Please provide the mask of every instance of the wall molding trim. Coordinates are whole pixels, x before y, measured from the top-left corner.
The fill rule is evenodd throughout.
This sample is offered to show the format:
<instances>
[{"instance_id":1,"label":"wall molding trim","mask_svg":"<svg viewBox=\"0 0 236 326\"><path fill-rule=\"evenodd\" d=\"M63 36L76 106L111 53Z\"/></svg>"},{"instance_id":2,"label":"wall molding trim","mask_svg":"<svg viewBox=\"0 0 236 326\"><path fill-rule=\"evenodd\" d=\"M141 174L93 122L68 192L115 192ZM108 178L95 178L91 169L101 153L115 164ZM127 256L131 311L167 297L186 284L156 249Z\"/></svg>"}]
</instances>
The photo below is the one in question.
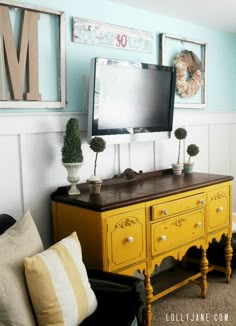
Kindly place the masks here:
<instances>
[{"instance_id":1,"label":"wall molding trim","mask_svg":"<svg viewBox=\"0 0 236 326\"><path fill-rule=\"evenodd\" d=\"M178 111L175 110L174 115L174 124L177 125L206 125L227 124L232 124L236 123L236 111L213 111L215 112L197 111L199 110L193 111L194 110L188 111L184 110Z\"/></svg>"},{"instance_id":2,"label":"wall molding trim","mask_svg":"<svg viewBox=\"0 0 236 326\"><path fill-rule=\"evenodd\" d=\"M1 181L0 185L2 210L16 217L22 215L25 210L30 209L44 242L47 246L51 241L51 212L49 200L50 193L58 187L67 184L66 171L61 163L61 147L66 124L69 118L74 117L79 119L80 129L83 133L83 146L85 162L81 171L81 182L85 182L87 178L92 172L94 157L86 140L87 112L66 112L24 113L0 113L0 150L3 154L1 160ZM183 126L189 131L191 143L196 141L200 148L200 154L196 160L195 171L236 176L236 167L234 163L236 159L236 149L234 145L234 140L236 136L236 112L228 111L208 112L200 110L175 110L173 131L178 127ZM115 174L120 173L129 167L137 171L141 170L145 172L170 168L170 164L176 159L178 147L177 142L173 135L169 138L167 133L160 133L160 137L150 142L143 142L125 143L118 145L110 144L99 160L99 165L102 178L111 178ZM236 193L233 192L233 209L236 210ZM12 188L14 183L14 197Z\"/></svg>"},{"instance_id":3,"label":"wall molding trim","mask_svg":"<svg viewBox=\"0 0 236 326\"><path fill-rule=\"evenodd\" d=\"M86 130L87 120L87 113L76 113L72 112L62 113L53 113L24 113L10 114L0 113L0 135L10 135L27 134L44 133L57 132L61 132L65 130L65 126L67 122L70 117L75 117L79 119L80 123L80 127L81 131Z\"/></svg>"},{"instance_id":4,"label":"wall molding trim","mask_svg":"<svg viewBox=\"0 0 236 326\"><path fill-rule=\"evenodd\" d=\"M66 123L70 117L75 117L79 119L80 131L87 131L87 112L57 112L55 113L50 112L46 113L0 113L0 135L7 135L30 134L41 133L64 132ZM205 125L228 124L236 124L236 111L219 111L209 112L197 111L175 110L174 115L174 126L185 125Z\"/></svg>"}]
</instances>

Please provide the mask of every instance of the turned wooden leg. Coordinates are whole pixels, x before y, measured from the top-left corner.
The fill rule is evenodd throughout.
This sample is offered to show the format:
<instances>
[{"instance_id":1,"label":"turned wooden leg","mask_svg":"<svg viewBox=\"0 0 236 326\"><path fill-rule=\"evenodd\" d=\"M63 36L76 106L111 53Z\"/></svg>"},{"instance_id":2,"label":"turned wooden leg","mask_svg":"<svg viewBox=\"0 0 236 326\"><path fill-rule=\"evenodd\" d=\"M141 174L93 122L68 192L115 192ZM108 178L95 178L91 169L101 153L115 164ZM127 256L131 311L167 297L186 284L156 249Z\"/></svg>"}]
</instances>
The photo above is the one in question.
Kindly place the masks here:
<instances>
[{"instance_id":1,"label":"turned wooden leg","mask_svg":"<svg viewBox=\"0 0 236 326\"><path fill-rule=\"evenodd\" d=\"M200 263L200 270L202 275L201 286L201 294L204 299L206 297L208 284L207 281L208 263L206 252L206 251L207 250L202 248L202 255Z\"/></svg>"},{"instance_id":2,"label":"turned wooden leg","mask_svg":"<svg viewBox=\"0 0 236 326\"><path fill-rule=\"evenodd\" d=\"M226 282L229 283L231 276L232 271L231 266L231 262L233 254L233 249L231 245L231 237L229 236L227 236L226 244L225 249L225 254L226 266L225 268Z\"/></svg>"},{"instance_id":3,"label":"turned wooden leg","mask_svg":"<svg viewBox=\"0 0 236 326\"><path fill-rule=\"evenodd\" d=\"M151 281L150 274L146 274L148 275L145 275L145 281L146 299L146 309L147 309L146 313L147 319L146 324L147 326L151 326L152 324L152 311L151 300L153 296L153 288L151 284Z\"/></svg>"}]
</instances>

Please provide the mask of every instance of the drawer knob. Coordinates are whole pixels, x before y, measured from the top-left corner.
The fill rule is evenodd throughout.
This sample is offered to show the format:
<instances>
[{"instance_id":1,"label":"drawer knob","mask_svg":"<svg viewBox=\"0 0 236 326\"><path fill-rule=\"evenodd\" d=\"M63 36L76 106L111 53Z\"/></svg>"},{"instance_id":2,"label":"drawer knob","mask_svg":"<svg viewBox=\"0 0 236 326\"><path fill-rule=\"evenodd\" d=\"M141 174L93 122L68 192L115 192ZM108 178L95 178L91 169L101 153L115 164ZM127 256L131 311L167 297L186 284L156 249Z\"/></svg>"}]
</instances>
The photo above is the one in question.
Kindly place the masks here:
<instances>
[{"instance_id":1,"label":"drawer knob","mask_svg":"<svg viewBox=\"0 0 236 326\"><path fill-rule=\"evenodd\" d=\"M127 242L129 243L133 243L134 241L134 237L130 236L128 237L127 238Z\"/></svg>"},{"instance_id":2,"label":"drawer knob","mask_svg":"<svg viewBox=\"0 0 236 326\"><path fill-rule=\"evenodd\" d=\"M169 213L168 210L169 209L164 209L161 211L163 215L167 215Z\"/></svg>"},{"instance_id":3,"label":"drawer knob","mask_svg":"<svg viewBox=\"0 0 236 326\"><path fill-rule=\"evenodd\" d=\"M201 228L202 226L202 222L197 222L196 225L197 228Z\"/></svg>"},{"instance_id":4,"label":"drawer knob","mask_svg":"<svg viewBox=\"0 0 236 326\"><path fill-rule=\"evenodd\" d=\"M204 203L205 205L205 201L202 199L200 199L199 202L199 204L203 205Z\"/></svg>"},{"instance_id":5,"label":"drawer knob","mask_svg":"<svg viewBox=\"0 0 236 326\"><path fill-rule=\"evenodd\" d=\"M167 239L166 235L162 235L160 238L161 241L166 241Z\"/></svg>"},{"instance_id":6,"label":"drawer knob","mask_svg":"<svg viewBox=\"0 0 236 326\"><path fill-rule=\"evenodd\" d=\"M218 207L217 210L217 212L223 212L224 208L222 207Z\"/></svg>"}]
</instances>

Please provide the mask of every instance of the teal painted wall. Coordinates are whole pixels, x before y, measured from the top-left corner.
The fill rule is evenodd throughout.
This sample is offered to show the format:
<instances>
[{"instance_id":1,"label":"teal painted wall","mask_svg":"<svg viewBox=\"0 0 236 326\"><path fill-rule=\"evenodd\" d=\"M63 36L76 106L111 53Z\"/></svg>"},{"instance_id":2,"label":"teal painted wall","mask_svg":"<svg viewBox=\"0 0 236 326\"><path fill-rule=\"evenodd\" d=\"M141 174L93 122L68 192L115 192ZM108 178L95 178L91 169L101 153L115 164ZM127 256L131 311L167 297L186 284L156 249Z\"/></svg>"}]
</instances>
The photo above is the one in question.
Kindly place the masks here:
<instances>
[{"instance_id":1,"label":"teal painted wall","mask_svg":"<svg viewBox=\"0 0 236 326\"><path fill-rule=\"evenodd\" d=\"M67 99L68 103L66 108L54 110L42 109L14 109L10 110L2 109L0 112L48 112L52 111L67 112L86 112L84 85L84 76L89 74L90 58L97 56L153 63L159 63L159 33L167 33L208 43L208 55L207 57L208 65L207 106L205 111L217 111L236 110L236 66L235 62L236 54L236 35L213 30L168 17L158 15L148 12L121 5L104 0L78 0L74 1L70 0L59 0L55 1L49 0L25 0L20 2L57 10L64 11L66 15L66 64L67 72L66 76L67 92ZM76 43L72 42L72 16L109 23L126 27L148 31L153 33L154 39L153 54L134 51L120 50L114 48L86 45ZM44 69L39 77L48 81L49 75ZM50 97L50 86L49 84L48 96ZM52 88L51 92L56 91ZM44 31L46 35L47 30Z\"/></svg>"}]
</instances>

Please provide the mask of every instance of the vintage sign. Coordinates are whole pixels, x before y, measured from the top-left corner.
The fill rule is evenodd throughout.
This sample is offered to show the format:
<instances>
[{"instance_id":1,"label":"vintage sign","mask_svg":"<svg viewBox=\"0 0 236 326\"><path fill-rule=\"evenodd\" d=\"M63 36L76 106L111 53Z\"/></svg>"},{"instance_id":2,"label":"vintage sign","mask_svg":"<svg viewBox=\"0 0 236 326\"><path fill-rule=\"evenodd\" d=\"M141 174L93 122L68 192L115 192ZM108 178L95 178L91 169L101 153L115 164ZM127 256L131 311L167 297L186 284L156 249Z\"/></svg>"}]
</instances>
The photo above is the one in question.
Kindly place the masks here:
<instances>
[{"instance_id":1,"label":"vintage sign","mask_svg":"<svg viewBox=\"0 0 236 326\"><path fill-rule=\"evenodd\" d=\"M131 50L138 51L147 52L151 53L153 46L153 34L149 32L133 29L123 27L115 25L109 24L73 17L73 42L94 45L113 47L121 49Z\"/></svg>"}]
</instances>

